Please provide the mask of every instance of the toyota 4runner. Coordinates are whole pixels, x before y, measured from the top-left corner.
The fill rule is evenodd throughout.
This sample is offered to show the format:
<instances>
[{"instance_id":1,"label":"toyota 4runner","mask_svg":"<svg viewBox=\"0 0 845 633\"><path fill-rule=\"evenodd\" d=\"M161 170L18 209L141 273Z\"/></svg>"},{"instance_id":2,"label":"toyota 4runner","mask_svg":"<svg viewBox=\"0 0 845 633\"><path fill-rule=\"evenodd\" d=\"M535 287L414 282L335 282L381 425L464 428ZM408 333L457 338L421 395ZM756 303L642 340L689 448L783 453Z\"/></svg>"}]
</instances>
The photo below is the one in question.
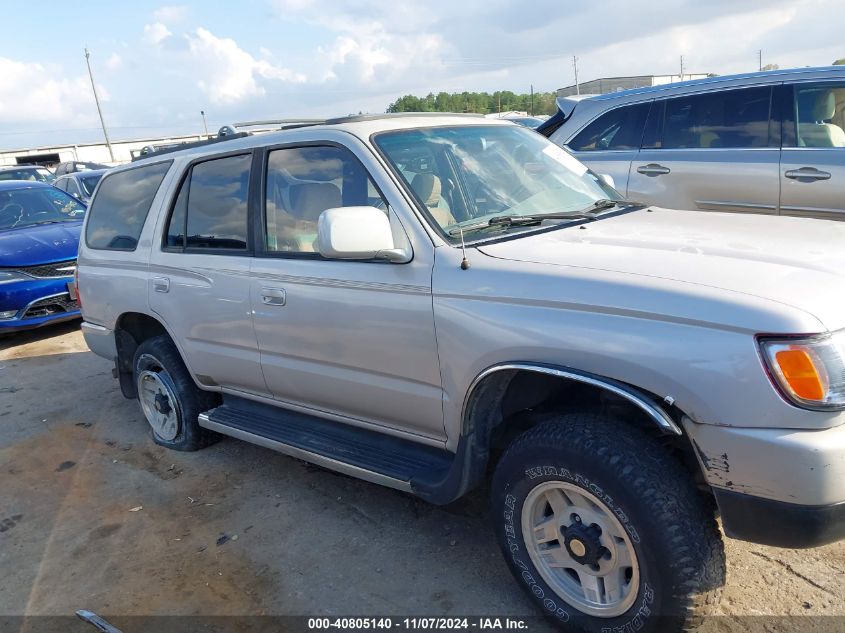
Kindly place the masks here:
<instances>
[{"instance_id":1,"label":"toyota 4runner","mask_svg":"<svg viewBox=\"0 0 845 633\"><path fill-rule=\"evenodd\" d=\"M510 123L466 116L350 117L257 135L228 137L178 151L165 150L108 173L97 187L80 243L78 281L87 344L96 353L115 362L122 394L138 400L157 444L183 451L201 449L222 433L444 505L490 480L493 523L508 565L542 611L560 622L593 631L685 629L712 606L724 581L724 552L716 517L730 537L784 547L812 547L845 537L845 224L822 220L672 211L623 200L603 179L538 134Z\"/></svg>"}]
</instances>

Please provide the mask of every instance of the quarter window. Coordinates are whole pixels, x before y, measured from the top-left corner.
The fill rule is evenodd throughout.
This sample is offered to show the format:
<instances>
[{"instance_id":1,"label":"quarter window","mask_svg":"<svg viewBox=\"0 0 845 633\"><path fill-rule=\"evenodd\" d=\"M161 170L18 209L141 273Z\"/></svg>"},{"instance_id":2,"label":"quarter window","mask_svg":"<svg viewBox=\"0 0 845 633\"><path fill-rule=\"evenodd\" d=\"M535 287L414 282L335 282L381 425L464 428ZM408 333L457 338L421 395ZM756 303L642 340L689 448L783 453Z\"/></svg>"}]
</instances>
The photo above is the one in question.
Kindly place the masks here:
<instances>
[{"instance_id":1,"label":"quarter window","mask_svg":"<svg viewBox=\"0 0 845 633\"><path fill-rule=\"evenodd\" d=\"M569 147L574 151L619 150L639 149L645 122L649 109L649 103L644 103L617 108L604 114L591 123L585 128L569 143Z\"/></svg>"},{"instance_id":2,"label":"quarter window","mask_svg":"<svg viewBox=\"0 0 845 633\"><path fill-rule=\"evenodd\" d=\"M316 253L317 224L320 214L327 209L348 206L375 206L387 212L387 205L361 163L348 149L332 146L310 146L280 149L269 152L266 184L265 247L269 252L294 253Z\"/></svg>"},{"instance_id":3,"label":"quarter window","mask_svg":"<svg viewBox=\"0 0 845 633\"><path fill-rule=\"evenodd\" d=\"M177 196L166 234L165 246L180 249L205 249L246 250L248 241L248 188L252 155L239 155L210 160L196 164L192 167L188 176L184 181Z\"/></svg>"},{"instance_id":4,"label":"quarter window","mask_svg":"<svg viewBox=\"0 0 845 633\"><path fill-rule=\"evenodd\" d=\"M771 86L747 89L722 91L666 100L662 126L662 133L654 143L655 147L667 149L702 148L750 148L770 146Z\"/></svg>"},{"instance_id":5,"label":"quarter window","mask_svg":"<svg viewBox=\"0 0 845 633\"><path fill-rule=\"evenodd\" d=\"M823 85L803 85L795 87L794 113L797 124L796 135L798 147L810 147L845 148L845 84L827 84Z\"/></svg>"},{"instance_id":6,"label":"quarter window","mask_svg":"<svg viewBox=\"0 0 845 633\"><path fill-rule=\"evenodd\" d=\"M86 244L93 249L120 250L131 251L135 249L151 205L165 175L170 167L172 160L133 168L105 176L101 185L90 207L86 231Z\"/></svg>"}]
</instances>

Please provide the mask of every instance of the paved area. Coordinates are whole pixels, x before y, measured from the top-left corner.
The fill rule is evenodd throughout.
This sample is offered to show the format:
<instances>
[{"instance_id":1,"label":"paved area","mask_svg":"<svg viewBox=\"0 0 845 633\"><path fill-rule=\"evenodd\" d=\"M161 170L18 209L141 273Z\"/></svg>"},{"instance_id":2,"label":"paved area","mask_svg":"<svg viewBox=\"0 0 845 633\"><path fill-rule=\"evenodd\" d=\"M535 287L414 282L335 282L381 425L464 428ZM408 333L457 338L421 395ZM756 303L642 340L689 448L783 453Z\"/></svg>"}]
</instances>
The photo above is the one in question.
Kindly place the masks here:
<instances>
[{"instance_id":1,"label":"paved area","mask_svg":"<svg viewBox=\"0 0 845 633\"><path fill-rule=\"evenodd\" d=\"M528 615L536 613L509 574L485 521L486 501L483 492L444 508L433 507L405 494L341 476L261 448L228 438L198 453L174 453L153 445L137 403L122 398L108 363L87 351L76 323L0 340L0 570L0 615L67 614L81 608L117 615L359 614ZM725 616L704 624L712 631L746 630L753 615L845 615L845 542L809 551L780 550L728 540L728 580L721 609ZM759 618L763 630L828 630L837 619L800 620Z\"/></svg>"}]
</instances>

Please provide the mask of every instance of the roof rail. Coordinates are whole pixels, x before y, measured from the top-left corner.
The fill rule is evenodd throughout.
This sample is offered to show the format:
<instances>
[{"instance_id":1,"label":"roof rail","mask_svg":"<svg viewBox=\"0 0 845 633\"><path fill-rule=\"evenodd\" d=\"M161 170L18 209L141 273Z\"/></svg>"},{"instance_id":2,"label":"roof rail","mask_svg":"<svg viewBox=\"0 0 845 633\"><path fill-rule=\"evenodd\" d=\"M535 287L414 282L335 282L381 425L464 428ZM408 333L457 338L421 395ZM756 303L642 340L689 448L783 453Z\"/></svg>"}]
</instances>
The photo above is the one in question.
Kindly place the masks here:
<instances>
[{"instance_id":1,"label":"roof rail","mask_svg":"<svg viewBox=\"0 0 845 633\"><path fill-rule=\"evenodd\" d=\"M216 136L203 140L181 143L173 143L157 145L148 145L143 147L140 151L137 156L133 156L132 161L140 160L154 155L156 156L173 152L196 148L223 142L239 138L250 136L250 133L245 131L236 131L235 126L229 125L222 126Z\"/></svg>"}]
</instances>

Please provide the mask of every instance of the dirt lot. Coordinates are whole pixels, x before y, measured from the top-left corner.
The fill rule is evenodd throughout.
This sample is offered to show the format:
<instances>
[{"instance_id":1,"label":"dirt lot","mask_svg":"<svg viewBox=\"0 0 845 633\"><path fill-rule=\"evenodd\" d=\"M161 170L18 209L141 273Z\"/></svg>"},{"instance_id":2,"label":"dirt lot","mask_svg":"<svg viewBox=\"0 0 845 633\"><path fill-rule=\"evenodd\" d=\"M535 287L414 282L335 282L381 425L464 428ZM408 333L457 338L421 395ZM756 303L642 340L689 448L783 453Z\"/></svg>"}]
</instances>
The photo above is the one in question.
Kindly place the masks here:
<instances>
[{"instance_id":1,"label":"dirt lot","mask_svg":"<svg viewBox=\"0 0 845 633\"><path fill-rule=\"evenodd\" d=\"M201 453L172 453L152 444L137 403L122 398L107 362L89 353L75 323L0 341L0 615L68 614L82 607L110 615L189 614L527 615L536 613L508 572L484 519L486 503L481 493L445 508L432 507L405 494L330 473L276 453L227 438ZM745 630L754 621L764 630L835 630L840 618L745 618L766 615L845 615L845 542L809 551L780 550L728 540L728 583L721 608L726 617L709 621L703 628L714 631Z\"/></svg>"}]
</instances>

